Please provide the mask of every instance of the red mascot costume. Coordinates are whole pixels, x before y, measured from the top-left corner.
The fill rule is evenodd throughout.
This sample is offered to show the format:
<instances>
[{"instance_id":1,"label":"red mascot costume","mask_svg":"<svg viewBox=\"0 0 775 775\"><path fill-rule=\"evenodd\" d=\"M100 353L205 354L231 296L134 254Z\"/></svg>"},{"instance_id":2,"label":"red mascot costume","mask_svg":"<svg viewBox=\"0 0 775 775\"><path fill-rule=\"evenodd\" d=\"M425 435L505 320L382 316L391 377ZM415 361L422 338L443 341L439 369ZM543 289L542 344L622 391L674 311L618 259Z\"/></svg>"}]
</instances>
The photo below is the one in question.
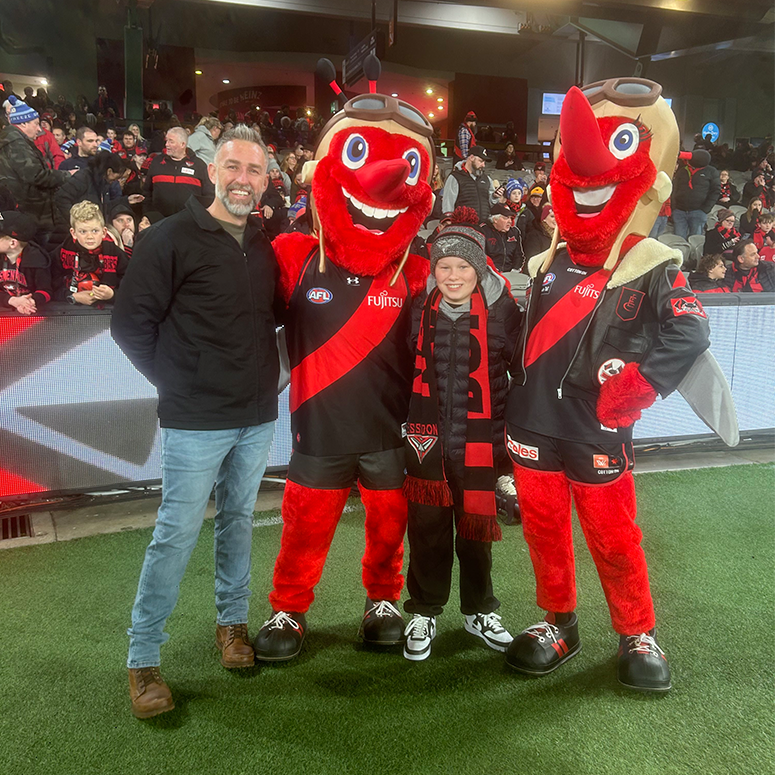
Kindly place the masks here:
<instances>
[{"instance_id":1,"label":"red mascot costume","mask_svg":"<svg viewBox=\"0 0 775 775\"><path fill-rule=\"evenodd\" d=\"M507 664L529 675L546 675L580 652L570 508L572 500L601 581L615 631L619 634L618 680L637 690L663 692L671 689L670 669L655 637L655 618L640 530L637 525L633 469L632 426L646 407L675 389L710 342L706 314L680 272L682 254L647 236L668 194L679 149L678 127L657 83L641 79L622 78L571 89L564 101L550 187L558 229L550 250L530 260L531 287L526 319L507 410L507 445L512 458L524 530L536 576L538 605L548 611L545 620L518 635L507 650Z\"/></svg>"},{"instance_id":2,"label":"red mascot costume","mask_svg":"<svg viewBox=\"0 0 775 775\"><path fill-rule=\"evenodd\" d=\"M269 598L273 612L254 641L257 660L285 661L298 655L306 634L306 617L339 519L353 483L357 481L365 511L366 546L362 562L362 578L368 599L359 634L368 644L387 645L400 642L405 623L395 605L403 587L403 544L408 509L402 492L405 464L401 425L406 419L411 391L412 362L408 342L411 299L423 289L428 272L428 261L409 254L409 246L433 206L429 182L435 159L431 125L413 106L385 95L371 93L349 100L322 130L314 158L304 166L305 179L312 187L311 206L317 237L286 233L273 241L281 271L281 284L287 306L286 333L291 369L290 405L293 449L282 507L283 525L282 541L274 572L274 587ZM318 66L335 89L333 64L324 59ZM376 76L366 70L374 92Z\"/></svg>"}]
</instances>

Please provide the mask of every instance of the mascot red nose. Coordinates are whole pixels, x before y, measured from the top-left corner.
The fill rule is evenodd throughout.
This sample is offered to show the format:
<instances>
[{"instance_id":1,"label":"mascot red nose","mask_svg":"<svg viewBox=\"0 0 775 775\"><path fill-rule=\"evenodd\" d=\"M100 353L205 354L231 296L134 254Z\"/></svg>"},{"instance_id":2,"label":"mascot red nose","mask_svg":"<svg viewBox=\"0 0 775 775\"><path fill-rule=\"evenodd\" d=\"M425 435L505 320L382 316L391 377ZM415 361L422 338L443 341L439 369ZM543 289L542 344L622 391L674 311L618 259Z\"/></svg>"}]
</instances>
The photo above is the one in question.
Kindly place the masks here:
<instances>
[{"instance_id":1,"label":"mascot red nose","mask_svg":"<svg viewBox=\"0 0 775 775\"><path fill-rule=\"evenodd\" d=\"M405 465L401 427L407 416L413 366L408 341L411 301L424 287L428 272L428 260L408 253L410 245L430 211L433 199L429 181L435 160L431 126L417 109L390 96L373 93L350 99L322 130L314 158L303 167L307 182L311 182L311 208L316 235L284 234L273 242L281 272L280 284L287 306L285 325L291 369L290 411L293 448L282 507L283 531L270 600L273 612L254 642L257 660L285 661L298 655L306 635L306 618L340 517L353 484L357 480L366 514L362 578L367 600L359 632L365 642L379 646L397 644L403 635L404 621L395 605L403 588L403 544L408 508L402 492ZM325 61L318 66L332 74L333 66Z\"/></svg>"},{"instance_id":2,"label":"mascot red nose","mask_svg":"<svg viewBox=\"0 0 775 775\"><path fill-rule=\"evenodd\" d=\"M550 188L558 228L551 249L528 262L532 283L507 410L507 445L513 462L524 531L536 577L538 605L547 611L545 618L516 637L506 653L509 666L532 676L550 673L580 652L570 505L574 504L606 597L614 630L619 634L618 678L626 687L662 693L671 688L670 670L655 636L655 617L636 509L633 469L632 425L660 393L664 397L675 389L709 345L707 316L680 271L682 254L647 236L669 191L679 148L677 123L655 82L633 78L620 78L571 89L564 100Z\"/></svg>"}]
</instances>

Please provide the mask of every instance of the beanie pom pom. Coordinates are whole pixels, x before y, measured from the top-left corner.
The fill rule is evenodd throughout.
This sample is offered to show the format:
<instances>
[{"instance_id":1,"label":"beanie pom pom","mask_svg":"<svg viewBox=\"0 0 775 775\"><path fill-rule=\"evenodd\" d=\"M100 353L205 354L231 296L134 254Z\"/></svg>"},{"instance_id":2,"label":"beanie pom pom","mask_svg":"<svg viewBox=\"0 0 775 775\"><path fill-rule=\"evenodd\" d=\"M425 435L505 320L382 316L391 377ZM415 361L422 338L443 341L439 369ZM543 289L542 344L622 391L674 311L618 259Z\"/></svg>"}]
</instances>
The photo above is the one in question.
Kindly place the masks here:
<instances>
[{"instance_id":1,"label":"beanie pom pom","mask_svg":"<svg viewBox=\"0 0 775 775\"><path fill-rule=\"evenodd\" d=\"M15 95L11 95L8 99L9 103L15 108L19 101L18 99Z\"/></svg>"},{"instance_id":2,"label":"beanie pom pom","mask_svg":"<svg viewBox=\"0 0 775 775\"><path fill-rule=\"evenodd\" d=\"M460 206L455 208L450 220L452 224L470 224L476 227L479 225L480 221L477 211L473 208L464 206Z\"/></svg>"}]
</instances>

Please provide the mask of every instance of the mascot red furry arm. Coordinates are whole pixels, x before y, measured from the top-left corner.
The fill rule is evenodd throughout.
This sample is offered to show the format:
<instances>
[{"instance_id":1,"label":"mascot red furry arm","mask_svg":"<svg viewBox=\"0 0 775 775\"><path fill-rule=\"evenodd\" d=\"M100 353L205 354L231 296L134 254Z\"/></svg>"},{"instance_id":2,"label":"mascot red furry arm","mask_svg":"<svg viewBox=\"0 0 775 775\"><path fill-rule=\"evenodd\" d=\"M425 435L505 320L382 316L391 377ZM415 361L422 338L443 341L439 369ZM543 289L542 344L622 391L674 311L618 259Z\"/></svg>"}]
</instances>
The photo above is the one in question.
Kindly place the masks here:
<instances>
[{"instance_id":1,"label":"mascot red furry arm","mask_svg":"<svg viewBox=\"0 0 775 775\"><path fill-rule=\"evenodd\" d=\"M580 652L571 526L572 499L603 586L613 626L620 637L617 669L619 682L637 690L663 692L672 688L667 659L655 640L655 617L639 528L633 479L632 427L643 409L674 390L709 344L707 316L680 272L681 253L648 236L662 204L671 192L671 178L679 151L678 127L657 83L637 78L620 78L571 89L564 101L549 188L557 226L550 250L531 259L528 268L533 279L523 333L521 363L515 365L507 412L508 447L513 461L524 531L535 570L538 605L548 611L543 621L518 634L507 650L507 663L530 676L547 674Z\"/></svg>"},{"instance_id":2,"label":"mascot red furry arm","mask_svg":"<svg viewBox=\"0 0 775 775\"><path fill-rule=\"evenodd\" d=\"M404 481L404 447L401 428L407 417L413 365L408 343L412 297L423 290L429 269L427 260L409 253L410 244L430 212L433 198L429 183L435 162L432 128L421 112L407 103L374 92L349 100L321 131L314 159L304 165L305 182L310 183L314 236L286 234L273 241L281 271L281 293L288 306L285 327L291 369L290 404L293 449L282 506L283 532L270 600L273 612L255 640L256 658L267 661L290 660L299 653L306 634L306 617L338 522L353 484L357 481L365 511L366 548L362 562L366 604L360 623L361 639L376 646L400 642L405 624L396 606L403 586L403 544L408 509L401 489ZM319 65L327 82L334 81L333 65L323 60ZM376 82L374 57L366 62L368 80Z\"/></svg>"}]
</instances>

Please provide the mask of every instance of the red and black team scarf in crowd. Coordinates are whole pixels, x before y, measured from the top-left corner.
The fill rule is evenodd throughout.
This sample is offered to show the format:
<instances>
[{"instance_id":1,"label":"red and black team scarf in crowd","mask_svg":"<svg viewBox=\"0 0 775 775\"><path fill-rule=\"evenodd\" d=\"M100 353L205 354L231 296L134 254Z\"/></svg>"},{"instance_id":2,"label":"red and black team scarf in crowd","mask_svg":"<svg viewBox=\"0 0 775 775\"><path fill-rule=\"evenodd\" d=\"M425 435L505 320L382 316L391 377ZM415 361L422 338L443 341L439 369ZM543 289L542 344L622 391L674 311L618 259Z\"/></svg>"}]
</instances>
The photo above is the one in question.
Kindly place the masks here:
<instances>
[{"instance_id":1,"label":"red and black team scarf in crowd","mask_svg":"<svg viewBox=\"0 0 775 775\"><path fill-rule=\"evenodd\" d=\"M491 404L487 339L487 307L478 284L471 298L469 345L469 382L464 481L463 512L458 522L457 531L461 537L481 541L499 541L502 536L496 517L495 486L496 479L493 458ZM412 394L407 425L407 476L403 491L408 500L425 505L445 507L453 505L452 493L445 477L442 448L438 429L439 407L433 355L435 332L442 296L437 287L430 294L424 306L418 338Z\"/></svg>"},{"instance_id":2,"label":"red and black team scarf in crowd","mask_svg":"<svg viewBox=\"0 0 775 775\"><path fill-rule=\"evenodd\" d=\"M722 238L724 242L737 238L741 236L740 232L733 227L726 229L719 223L716 228Z\"/></svg>"}]
</instances>

